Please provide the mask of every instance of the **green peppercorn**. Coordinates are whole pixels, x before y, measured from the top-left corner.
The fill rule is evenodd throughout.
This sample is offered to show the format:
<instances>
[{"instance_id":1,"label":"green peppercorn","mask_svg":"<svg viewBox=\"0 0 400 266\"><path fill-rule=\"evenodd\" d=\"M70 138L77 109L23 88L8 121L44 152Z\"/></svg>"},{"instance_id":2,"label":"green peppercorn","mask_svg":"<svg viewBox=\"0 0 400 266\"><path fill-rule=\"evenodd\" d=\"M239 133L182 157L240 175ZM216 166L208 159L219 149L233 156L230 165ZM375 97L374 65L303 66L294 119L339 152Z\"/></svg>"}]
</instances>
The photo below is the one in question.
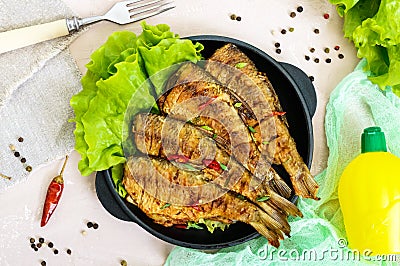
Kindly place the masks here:
<instances>
[{"instance_id":1,"label":"green peppercorn","mask_svg":"<svg viewBox=\"0 0 400 266\"><path fill-rule=\"evenodd\" d=\"M291 26L289 29L289 32L293 32L294 30L293 26L292 28Z\"/></svg>"},{"instance_id":2,"label":"green peppercorn","mask_svg":"<svg viewBox=\"0 0 400 266\"><path fill-rule=\"evenodd\" d=\"M235 20L237 16L235 14L231 14L233 15L230 15L231 20Z\"/></svg>"},{"instance_id":3,"label":"green peppercorn","mask_svg":"<svg viewBox=\"0 0 400 266\"><path fill-rule=\"evenodd\" d=\"M325 53L329 53L330 51L330 49L328 47L324 49L324 51Z\"/></svg>"},{"instance_id":4,"label":"green peppercorn","mask_svg":"<svg viewBox=\"0 0 400 266\"><path fill-rule=\"evenodd\" d=\"M32 171L32 167L30 166L28 166L25 168L27 172L31 172Z\"/></svg>"},{"instance_id":5,"label":"green peppercorn","mask_svg":"<svg viewBox=\"0 0 400 266\"><path fill-rule=\"evenodd\" d=\"M121 260L121 263L120 261L121 266L127 266L128 265L126 261L125 260Z\"/></svg>"}]
</instances>

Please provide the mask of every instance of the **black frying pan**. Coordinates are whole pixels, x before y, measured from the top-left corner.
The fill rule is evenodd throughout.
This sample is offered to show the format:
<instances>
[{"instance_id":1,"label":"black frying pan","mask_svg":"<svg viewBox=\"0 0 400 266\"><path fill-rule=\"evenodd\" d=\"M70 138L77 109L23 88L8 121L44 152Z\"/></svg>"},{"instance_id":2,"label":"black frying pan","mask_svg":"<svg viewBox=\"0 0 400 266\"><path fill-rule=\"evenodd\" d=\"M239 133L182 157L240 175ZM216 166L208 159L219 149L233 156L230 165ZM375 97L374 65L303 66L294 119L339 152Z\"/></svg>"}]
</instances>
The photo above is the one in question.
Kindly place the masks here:
<instances>
[{"instance_id":1,"label":"black frying pan","mask_svg":"<svg viewBox=\"0 0 400 266\"><path fill-rule=\"evenodd\" d=\"M312 117L315 113L317 100L314 87L306 74L295 66L285 63L276 61L264 52L248 44L238 40L220 36L202 35L202 36L187 37L192 40L201 42L205 48L202 54L205 58L210 57L214 51L227 43L232 43L239 47L255 63L259 70L267 74L278 95L289 124L289 130L297 145L297 149L307 165L311 166L313 147L313 140ZM239 222L230 226L224 232L218 229L212 234L205 230L190 229L190 230L171 227L165 227L155 223L143 213L140 209L121 198L116 191L111 176L111 170L97 172L95 185L98 198L105 209L114 216L122 220L135 222L151 234L167 242L180 246L199 249L217 249L236 245L252 239L260 235L250 226ZM291 186L289 177L282 167L274 167L283 179ZM294 203L298 198L293 195L291 199Z\"/></svg>"}]
</instances>

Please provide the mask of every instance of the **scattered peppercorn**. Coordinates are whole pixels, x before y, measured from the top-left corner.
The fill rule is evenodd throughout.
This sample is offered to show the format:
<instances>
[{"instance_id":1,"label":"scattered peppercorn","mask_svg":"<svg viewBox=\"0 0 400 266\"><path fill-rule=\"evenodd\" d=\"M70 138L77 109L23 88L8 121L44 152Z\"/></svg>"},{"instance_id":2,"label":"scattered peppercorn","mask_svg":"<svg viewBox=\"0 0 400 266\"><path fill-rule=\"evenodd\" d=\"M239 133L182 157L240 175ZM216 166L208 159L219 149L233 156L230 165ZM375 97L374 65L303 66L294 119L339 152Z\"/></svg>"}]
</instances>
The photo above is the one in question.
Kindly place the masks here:
<instances>
[{"instance_id":1,"label":"scattered peppercorn","mask_svg":"<svg viewBox=\"0 0 400 266\"><path fill-rule=\"evenodd\" d=\"M21 163L26 163L26 158L22 157L21 159Z\"/></svg>"},{"instance_id":2,"label":"scattered peppercorn","mask_svg":"<svg viewBox=\"0 0 400 266\"><path fill-rule=\"evenodd\" d=\"M339 59L343 59L344 57L344 55L343 54L339 54L338 57Z\"/></svg>"},{"instance_id":3,"label":"scattered peppercorn","mask_svg":"<svg viewBox=\"0 0 400 266\"><path fill-rule=\"evenodd\" d=\"M315 48L310 48L310 52L313 53L315 52Z\"/></svg>"},{"instance_id":4,"label":"scattered peppercorn","mask_svg":"<svg viewBox=\"0 0 400 266\"><path fill-rule=\"evenodd\" d=\"M125 260L121 260L121 263L120 261L121 266L127 266L128 265L126 261Z\"/></svg>"},{"instance_id":5,"label":"scattered peppercorn","mask_svg":"<svg viewBox=\"0 0 400 266\"><path fill-rule=\"evenodd\" d=\"M331 63L332 60L329 58L328 58L324 61L327 63Z\"/></svg>"},{"instance_id":6,"label":"scattered peppercorn","mask_svg":"<svg viewBox=\"0 0 400 266\"><path fill-rule=\"evenodd\" d=\"M54 244L51 242L49 242L48 245L49 248L53 248Z\"/></svg>"},{"instance_id":7,"label":"scattered peppercorn","mask_svg":"<svg viewBox=\"0 0 400 266\"><path fill-rule=\"evenodd\" d=\"M309 78L311 81L312 83L314 81L314 77L313 76L309 76Z\"/></svg>"},{"instance_id":8,"label":"scattered peppercorn","mask_svg":"<svg viewBox=\"0 0 400 266\"><path fill-rule=\"evenodd\" d=\"M302 11L303 13L303 8L304 7L301 6L297 7L297 11L301 13Z\"/></svg>"},{"instance_id":9,"label":"scattered peppercorn","mask_svg":"<svg viewBox=\"0 0 400 266\"><path fill-rule=\"evenodd\" d=\"M330 51L330 49L329 48L325 48L324 51L325 53L329 53Z\"/></svg>"},{"instance_id":10,"label":"scattered peppercorn","mask_svg":"<svg viewBox=\"0 0 400 266\"><path fill-rule=\"evenodd\" d=\"M295 12L291 12L290 15L290 17L294 18L295 16L296 18L296 13Z\"/></svg>"},{"instance_id":11,"label":"scattered peppercorn","mask_svg":"<svg viewBox=\"0 0 400 266\"><path fill-rule=\"evenodd\" d=\"M307 55L305 55L305 60L309 61L310 59L311 58Z\"/></svg>"},{"instance_id":12,"label":"scattered peppercorn","mask_svg":"<svg viewBox=\"0 0 400 266\"><path fill-rule=\"evenodd\" d=\"M56 256L58 253L59 253L57 249L53 249L55 250L53 251Z\"/></svg>"},{"instance_id":13,"label":"scattered peppercorn","mask_svg":"<svg viewBox=\"0 0 400 266\"><path fill-rule=\"evenodd\" d=\"M315 58L314 61L315 63L319 63L319 59L317 58Z\"/></svg>"},{"instance_id":14,"label":"scattered peppercorn","mask_svg":"<svg viewBox=\"0 0 400 266\"><path fill-rule=\"evenodd\" d=\"M94 229L98 229L99 225L96 223L94 223L93 226Z\"/></svg>"},{"instance_id":15,"label":"scattered peppercorn","mask_svg":"<svg viewBox=\"0 0 400 266\"><path fill-rule=\"evenodd\" d=\"M286 34L287 31L284 29L282 29L281 32L282 34Z\"/></svg>"},{"instance_id":16,"label":"scattered peppercorn","mask_svg":"<svg viewBox=\"0 0 400 266\"><path fill-rule=\"evenodd\" d=\"M292 28L291 26L289 29L289 32L293 32L294 30L293 26Z\"/></svg>"},{"instance_id":17,"label":"scattered peppercorn","mask_svg":"<svg viewBox=\"0 0 400 266\"><path fill-rule=\"evenodd\" d=\"M44 243L44 238L39 238L39 242L42 243Z\"/></svg>"},{"instance_id":18,"label":"scattered peppercorn","mask_svg":"<svg viewBox=\"0 0 400 266\"><path fill-rule=\"evenodd\" d=\"M30 243L35 243L35 239L34 238L30 238Z\"/></svg>"},{"instance_id":19,"label":"scattered peppercorn","mask_svg":"<svg viewBox=\"0 0 400 266\"><path fill-rule=\"evenodd\" d=\"M314 33L317 34L319 34L320 30L319 32L319 29L314 29Z\"/></svg>"},{"instance_id":20,"label":"scattered peppercorn","mask_svg":"<svg viewBox=\"0 0 400 266\"><path fill-rule=\"evenodd\" d=\"M334 50L338 51L340 48L340 46L336 45L334 48Z\"/></svg>"},{"instance_id":21,"label":"scattered peppercorn","mask_svg":"<svg viewBox=\"0 0 400 266\"><path fill-rule=\"evenodd\" d=\"M41 261L41 265L44 266L46 266L46 261Z\"/></svg>"},{"instance_id":22,"label":"scattered peppercorn","mask_svg":"<svg viewBox=\"0 0 400 266\"><path fill-rule=\"evenodd\" d=\"M236 19L236 21L241 21L241 17L239 16L237 16Z\"/></svg>"},{"instance_id":23,"label":"scattered peppercorn","mask_svg":"<svg viewBox=\"0 0 400 266\"><path fill-rule=\"evenodd\" d=\"M72 253L71 249L67 249L67 251L66 251L68 255L71 255Z\"/></svg>"},{"instance_id":24,"label":"scattered peppercorn","mask_svg":"<svg viewBox=\"0 0 400 266\"><path fill-rule=\"evenodd\" d=\"M42 247L42 243L38 243L36 246L38 247L36 248L41 248Z\"/></svg>"},{"instance_id":25,"label":"scattered peppercorn","mask_svg":"<svg viewBox=\"0 0 400 266\"><path fill-rule=\"evenodd\" d=\"M24 141L23 137L19 137L18 140L18 142L23 142Z\"/></svg>"},{"instance_id":26,"label":"scattered peppercorn","mask_svg":"<svg viewBox=\"0 0 400 266\"><path fill-rule=\"evenodd\" d=\"M25 169L27 170L25 171L31 172L32 171L32 167L31 166L27 166Z\"/></svg>"},{"instance_id":27,"label":"scattered peppercorn","mask_svg":"<svg viewBox=\"0 0 400 266\"><path fill-rule=\"evenodd\" d=\"M276 48L279 48L280 47L280 43L278 42L277 42L274 44Z\"/></svg>"},{"instance_id":28,"label":"scattered peppercorn","mask_svg":"<svg viewBox=\"0 0 400 266\"><path fill-rule=\"evenodd\" d=\"M230 15L231 20L234 20L238 17L234 14Z\"/></svg>"},{"instance_id":29,"label":"scattered peppercorn","mask_svg":"<svg viewBox=\"0 0 400 266\"><path fill-rule=\"evenodd\" d=\"M88 222L87 225L88 228L92 228L93 227L93 223L92 222Z\"/></svg>"},{"instance_id":30,"label":"scattered peppercorn","mask_svg":"<svg viewBox=\"0 0 400 266\"><path fill-rule=\"evenodd\" d=\"M322 16L326 19L329 19L330 15L327 13L326 13Z\"/></svg>"},{"instance_id":31,"label":"scattered peppercorn","mask_svg":"<svg viewBox=\"0 0 400 266\"><path fill-rule=\"evenodd\" d=\"M16 147L12 144L10 144L9 147L11 151L15 151L16 149Z\"/></svg>"},{"instance_id":32,"label":"scattered peppercorn","mask_svg":"<svg viewBox=\"0 0 400 266\"><path fill-rule=\"evenodd\" d=\"M83 236L87 235L87 232L84 230L82 230L81 233Z\"/></svg>"},{"instance_id":33,"label":"scattered peppercorn","mask_svg":"<svg viewBox=\"0 0 400 266\"><path fill-rule=\"evenodd\" d=\"M32 248L35 250L33 251L38 251L38 248L36 247Z\"/></svg>"},{"instance_id":34,"label":"scattered peppercorn","mask_svg":"<svg viewBox=\"0 0 400 266\"><path fill-rule=\"evenodd\" d=\"M14 152L14 156L16 157L20 157L20 153L18 152Z\"/></svg>"},{"instance_id":35,"label":"scattered peppercorn","mask_svg":"<svg viewBox=\"0 0 400 266\"><path fill-rule=\"evenodd\" d=\"M281 53L281 49L277 48L279 49L276 49L276 53L279 54Z\"/></svg>"},{"instance_id":36,"label":"scattered peppercorn","mask_svg":"<svg viewBox=\"0 0 400 266\"><path fill-rule=\"evenodd\" d=\"M33 244L31 244L31 248L34 248L32 249L36 248L36 246L33 242Z\"/></svg>"}]
</instances>

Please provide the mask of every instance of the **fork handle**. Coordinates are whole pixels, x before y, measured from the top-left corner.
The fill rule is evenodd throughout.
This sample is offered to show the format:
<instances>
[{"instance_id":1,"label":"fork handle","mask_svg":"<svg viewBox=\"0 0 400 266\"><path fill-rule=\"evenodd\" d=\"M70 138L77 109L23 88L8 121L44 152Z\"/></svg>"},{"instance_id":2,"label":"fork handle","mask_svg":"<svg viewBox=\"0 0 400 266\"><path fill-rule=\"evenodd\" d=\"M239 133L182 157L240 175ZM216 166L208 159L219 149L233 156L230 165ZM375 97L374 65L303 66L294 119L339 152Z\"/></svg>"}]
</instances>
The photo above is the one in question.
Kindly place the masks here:
<instances>
[{"instance_id":1,"label":"fork handle","mask_svg":"<svg viewBox=\"0 0 400 266\"><path fill-rule=\"evenodd\" d=\"M61 19L56 21L22 28L17 29L0 33L0 54L6 52L16 49L24 47L41 42L59 37L68 35L70 32L68 29L67 24L65 19Z\"/></svg>"}]
</instances>

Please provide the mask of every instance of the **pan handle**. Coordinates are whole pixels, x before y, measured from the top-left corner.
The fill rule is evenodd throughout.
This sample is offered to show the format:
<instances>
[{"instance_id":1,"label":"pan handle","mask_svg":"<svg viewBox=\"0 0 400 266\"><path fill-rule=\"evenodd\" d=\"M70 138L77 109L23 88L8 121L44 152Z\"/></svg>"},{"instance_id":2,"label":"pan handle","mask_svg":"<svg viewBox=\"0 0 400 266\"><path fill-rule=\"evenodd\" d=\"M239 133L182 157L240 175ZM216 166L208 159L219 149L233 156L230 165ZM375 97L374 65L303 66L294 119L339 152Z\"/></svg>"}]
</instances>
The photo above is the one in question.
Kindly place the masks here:
<instances>
[{"instance_id":1,"label":"pan handle","mask_svg":"<svg viewBox=\"0 0 400 266\"><path fill-rule=\"evenodd\" d=\"M317 104L317 99L315 89L310 79L302 70L295 66L288 63L283 62L279 62L282 66L289 74L293 79L298 86L307 106L308 109L312 118L315 113Z\"/></svg>"},{"instance_id":2,"label":"pan handle","mask_svg":"<svg viewBox=\"0 0 400 266\"><path fill-rule=\"evenodd\" d=\"M110 186L109 181L113 182L111 181L105 170L96 173L95 186L97 195L99 200L102 205L110 214L119 219L125 221L132 221L132 220L123 209L115 196L119 196L114 189L114 191L110 191L115 188L112 183Z\"/></svg>"}]
</instances>

